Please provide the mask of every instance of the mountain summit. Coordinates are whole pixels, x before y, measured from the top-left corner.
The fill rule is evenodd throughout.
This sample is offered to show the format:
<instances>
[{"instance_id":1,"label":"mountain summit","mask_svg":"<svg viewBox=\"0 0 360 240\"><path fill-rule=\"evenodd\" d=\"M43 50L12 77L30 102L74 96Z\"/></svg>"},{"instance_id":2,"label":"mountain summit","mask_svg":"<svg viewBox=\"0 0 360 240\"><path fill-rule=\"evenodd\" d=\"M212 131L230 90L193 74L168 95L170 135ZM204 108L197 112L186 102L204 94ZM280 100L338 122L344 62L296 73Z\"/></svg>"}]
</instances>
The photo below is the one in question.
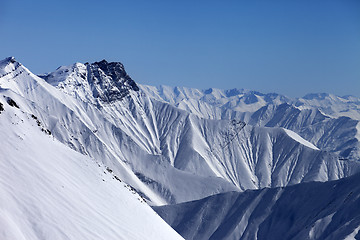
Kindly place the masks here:
<instances>
[{"instance_id":1,"label":"mountain summit","mask_svg":"<svg viewBox=\"0 0 360 240\"><path fill-rule=\"evenodd\" d=\"M89 83L93 85L96 90L92 93L94 93L94 97L98 97L104 102L112 102L121 99L127 95L130 90L138 91L139 89L135 82L129 77L124 68L123 64L116 62L112 62L108 63L105 59L101 61L90 64L87 64L88 74L88 79Z\"/></svg>"},{"instance_id":2,"label":"mountain summit","mask_svg":"<svg viewBox=\"0 0 360 240\"><path fill-rule=\"evenodd\" d=\"M81 64L83 63L78 63L68 66L62 66L52 73L40 76L52 85L61 88L67 93L71 95L77 94L83 97L83 100L87 99L92 101L98 99L103 103L110 103L122 99L129 94L130 91L139 91L139 88L135 82L126 72L123 65L119 62L108 62L104 60L98 62ZM93 99L88 99L90 95Z\"/></svg>"},{"instance_id":3,"label":"mountain summit","mask_svg":"<svg viewBox=\"0 0 360 240\"><path fill-rule=\"evenodd\" d=\"M15 71L15 70L21 66L21 64L16 61L14 57L9 57L2 60L0 60L0 78L2 78L10 74Z\"/></svg>"}]
</instances>

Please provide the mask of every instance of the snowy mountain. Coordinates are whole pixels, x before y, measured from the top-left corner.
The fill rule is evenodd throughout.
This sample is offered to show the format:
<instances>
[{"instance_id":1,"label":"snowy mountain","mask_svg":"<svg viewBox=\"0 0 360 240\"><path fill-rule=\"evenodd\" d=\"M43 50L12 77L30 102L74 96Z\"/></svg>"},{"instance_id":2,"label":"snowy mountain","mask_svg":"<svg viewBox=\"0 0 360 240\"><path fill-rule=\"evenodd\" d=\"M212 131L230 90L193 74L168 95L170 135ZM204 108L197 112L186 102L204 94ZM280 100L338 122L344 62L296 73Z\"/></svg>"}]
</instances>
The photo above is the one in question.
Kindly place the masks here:
<instances>
[{"instance_id":1,"label":"snowy mountain","mask_svg":"<svg viewBox=\"0 0 360 240\"><path fill-rule=\"evenodd\" d=\"M360 98L352 96L344 96L342 97L331 94L323 93L316 94L308 94L301 98L297 99L294 104L297 106L308 106L317 107L325 114L337 117L342 116L353 118L359 120L360 118Z\"/></svg>"},{"instance_id":2,"label":"snowy mountain","mask_svg":"<svg viewBox=\"0 0 360 240\"><path fill-rule=\"evenodd\" d=\"M323 114L335 117L346 116L360 121L360 98L352 96L345 96L341 97L326 93L308 94L302 98L292 99L280 94L274 93L264 94L256 91L252 91L244 89L235 89L225 90L213 88L204 90L182 87L159 86L159 87L144 85L138 86L150 96L158 100L164 101L181 107L186 107L191 111L199 114L203 116L207 115L213 119L223 118L231 116L227 111L254 112L267 105L279 105L286 103L293 105L301 109L314 107L319 109ZM216 107L217 110L204 112L204 104L210 106ZM191 104L199 102L198 106ZM222 111L217 113L218 108Z\"/></svg>"},{"instance_id":3,"label":"snowy mountain","mask_svg":"<svg viewBox=\"0 0 360 240\"><path fill-rule=\"evenodd\" d=\"M282 129L271 129L246 126L241 121L217 121L204 119L174 107L170 105L150 98L136 87L131 91L127 91L127 97L110 103L103 100L104 93L97 88L97 95L92 94L92 89L93 78L91 72L100 67L98 63L82 65L78 63L71 66L60 68L44 78L54 86L87 106L83 109L82 114L91 114L88 119L93 119L96 111L99 118L104 117L110 124L106 133L102 134L103 126L96 127L96 134L99 139L112 149L122 149L113 153L129 166L139 179L154 191L160 201L149 196L148 191L139 187L139 191L156 205L166 203L177 203L197 199L217 193L233 190L253 189L268 186L281 186L307 181L321 180L326 181L348 176L359 170L356 163L345 161L339 161L337 156L309 146L302 141L293 138L289 132ZM121 72L123 76L127 76L121 64L107 63L119 67L114 71ZM117 144L119 138L126 138L129 142L128 146L121 146ZM111 75L107 71L99 70L102 79L110 79ZM94 149L88 149L86 153L93 157ZM50 76L64 76L56 81ZM106 61L102 61L102 68L106 68ZM130 183L136 186L141 184L132 183L133 179L129 179ZM84 89L91 90L85 93L79 92ZM90 112L89 103L94 107ZM114 139L109 139L109 135L114 135ZM93 122L88 124L95 125L99 123ZM82 86L77 88L73 86Z\"/></svg>"},{"instance_id":4,"label":"snowy mountain","mask_svg":"<svg viewBox=\"0 0 360 240\"><path fill-rule=\"evenodd\" d=\"M360 189L359 185L360 175L358 174L351 177L335 181L322 183L318 182L304 183L283 188L266 188L259 190L249 190L243 193L235 192L229 192L215 195L196 201L154 208L170 225L186 239L260 239L273 240L282 239L358 239L360 235L360 213L358 209L360 202Z\"/></svg>"},{"instance_id":5,"label":"snowy mountain","mask_svg":"<svg viewBox=\"0 0 360 240\"><path fill-rule=\"evenodd\" d=\"M13 142L7 135L7 125L1 125L1 141L11 146L0 159L4 165L9 158L24 159L40 165L48 163L46 159L52 159L52 152L57 153L56 162L65 163L58 168L67 173L67 166L85 172L83 178L89 177L100 181L98 189L106 182L105 175L115 184L126 183L137 198L154 206L182 203L229 192L241 192L245 190L283 187L306 182L334 180L354 175L360 171L360 162L356 161L358 150L358 120L347 117L325 115L320 108L296 106L293 100L277 94L264 94L243 90L224 91L213 89L202 91L194 89L163 87L161 93L154 87L138 86L126 72L122 63L102 61L93 63L78 63L60 67L52 73L36 76L12 57L0 62L0 88L2 96L0 100L5 109L0 116L11 124L16 113L19 122L29 125L38 130L32 139L32 132L23 132L14 127L10 129L15 135L29 135L27 142ZM97 168L87 173L82 166L76 168L66 161L77 160L80 156ZM50 143L35 145L37 133ZM36 168L31 168L32 175L25 180L29 182L37 175ZM112 189L112 185L98 192L106 195ZM23 143L22 153L12 153ZM65 160L61 159L62 151L71 156ZM77 185L79 193L88 186ZM117 195L118 200L127 202L127 198ZM90 202L98 200L99 196L91 196ZM44 185L43 192L53 185ZM14 105L13 100L19 108L9 106ZM53 174L49 169L47 177ZM51 200L57 196L51 193ZM84 229L80 234L87 234ZM27 225L30 230L35 228ZM120 233L125 228L119 228ZM119 232L108 230L115 234Z\"/></svg>"},{"instance_id":6,"label":"snowy mountain","mask_svg":"<svg viewBox=\"0 0 360 240\"><path fill-rule=\"evenodd\" d=\"M296 99L291 99L281 95L273 93L267 94L251 91L234 89L230 90L224 90L214 89L202 90L178 87L173 88L165 86L156 87L141 85L140 88L150 96L156 99L170 103L182 109L186 110L204 118L217 119L239 119L253 126L280 127L286 128L296 132L302 137L322 149L327 151L331 151L346 159L358 160L360 156L360 99L352 96L339 97L331 94L309 94L302 98Z\"/></svg>"}]
</instances>

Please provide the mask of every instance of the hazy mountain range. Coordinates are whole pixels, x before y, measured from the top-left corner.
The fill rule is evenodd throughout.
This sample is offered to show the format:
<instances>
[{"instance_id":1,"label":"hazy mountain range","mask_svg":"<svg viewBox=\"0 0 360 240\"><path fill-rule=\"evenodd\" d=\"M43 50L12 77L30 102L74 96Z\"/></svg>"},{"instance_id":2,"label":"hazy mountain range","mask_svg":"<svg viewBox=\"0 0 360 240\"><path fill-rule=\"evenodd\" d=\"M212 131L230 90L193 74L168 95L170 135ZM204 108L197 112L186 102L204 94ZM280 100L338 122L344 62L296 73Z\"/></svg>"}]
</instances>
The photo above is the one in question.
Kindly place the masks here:
<instances>
[{"instance_id":1,"label":"hazy mountain range","mask_svg":"<svg viewBox=\"0 0 360 240\"><path fill-rule=\"evenodd\" d=\"M265 94L241 89L225 90L214 89L202 90L178 87L157 87L138 85L126 72L122 63L102 61L93 63L79 63L60 67L51 73L36 76L12 57L0 62L0 137L4 148L0 155L1 171L0 178L0 235L2 239L172 239L181 238L166 222L186 239L278 239L282 236L286 239L338 239L355 236L360 228L359 223L360 212L354 207L357 202L356 184L360 167L359 123L360 119L360 99L352 96L339 97L329 94L310 94L298 99L293 99L277 94ZM147 204L153 207L165 221L164 222ZM346 210L345 206L352 207L353 211Z\"/></svg>"}]
</instances>

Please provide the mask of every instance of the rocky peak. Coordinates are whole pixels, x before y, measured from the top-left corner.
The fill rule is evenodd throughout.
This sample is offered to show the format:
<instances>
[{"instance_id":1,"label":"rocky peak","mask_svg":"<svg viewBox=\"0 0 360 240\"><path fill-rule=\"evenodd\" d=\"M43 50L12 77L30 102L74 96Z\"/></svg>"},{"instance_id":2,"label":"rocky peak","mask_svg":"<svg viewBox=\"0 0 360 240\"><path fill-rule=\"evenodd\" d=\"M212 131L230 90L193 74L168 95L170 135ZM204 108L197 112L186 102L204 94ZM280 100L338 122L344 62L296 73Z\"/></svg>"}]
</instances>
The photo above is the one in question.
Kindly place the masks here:
<instances>
[{"instance_id":1,"label":"rocky peak","mask_svg":"<svg viewBox=\"0 0 360 240\"><path fill-rule=\"evenodd\" d=\"M120 100L126 96L132 91L138 91L139 89L137 85L126 72L123 65L119 62L107 62L105 59L99 62L89 63L81 64L83 63L78 63L68 66L62 66L57 69L54 72L39 76L52 85L60 89L67 94L79 97L84 101L89 101L95 104L98 100L104 103L109 103Z\"/></svg>"},{"instance_id":2,"label":"rocky peak","mask_svg":"<svg viewBox=\"0 0 360 240\"><path fill-rule=\"evenodd\" d=\"M123 64L116 62L107 62L105 59L99 62L95 62L91 64L87 63L88 81L91 86L92 91L95 98L99 98L101 101L110 103L114 101L119 100L128 95L131 90L136 91L140 91L134 80L132 80L125 70Z\"/></svg>"},{"instance_id":3,"label":"rocky peak","mask_svg":"<svg viewBox=\"0 0 360 240\"><path fill-rule=\"evenodd\" d=\"M2 63L8 63L6 64L11 63L15 63L16 61L14 57L13 56L11 57L5 58L4 60L0 61Z\"/></svg>"},{"instance_id":4,"label":"rocky peak","mask_svg":"<svg viewBox=\"0 0 360 240\"><path fill-rule=\"evenodd\" d=\"M16 67L20 65L21 64L17 62L14 57L9 57L7 58L6 58L2 60L0 60L0 71L5 72L6 70L10 70L7 68L12 68Z\"/></svg>"}]
</instances>

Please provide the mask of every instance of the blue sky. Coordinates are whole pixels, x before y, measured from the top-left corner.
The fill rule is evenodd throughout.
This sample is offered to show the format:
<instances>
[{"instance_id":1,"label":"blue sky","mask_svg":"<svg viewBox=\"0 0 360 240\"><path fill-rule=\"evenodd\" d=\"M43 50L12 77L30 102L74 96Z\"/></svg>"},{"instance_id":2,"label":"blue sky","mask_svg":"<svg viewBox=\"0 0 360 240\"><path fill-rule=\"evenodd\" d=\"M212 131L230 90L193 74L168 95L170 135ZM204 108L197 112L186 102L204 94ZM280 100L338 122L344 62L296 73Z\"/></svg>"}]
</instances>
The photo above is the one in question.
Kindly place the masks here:
<instances>
[{"instance_id":1,"label":"blue sky","mask_svg":"<svg viewBox=\"0 0 360 240\"><path fill-rule=\"evenodd\" d=\"M122 62L130 76L139 83L154 85L184 86L205 89L212 87L225 89L236 88L243 88L265 92L276 92L292 97L302 97L305 93L320 92L328 92L340 95L350 95L360 96L360 1L356 0L266 0L184 1L101 0L26 1L13 0L0 3L0 58L14 56L34 73L51 72L61 65L69 65L75 62L92 62L104 59Z\"/></svg>"}]
</instances>

